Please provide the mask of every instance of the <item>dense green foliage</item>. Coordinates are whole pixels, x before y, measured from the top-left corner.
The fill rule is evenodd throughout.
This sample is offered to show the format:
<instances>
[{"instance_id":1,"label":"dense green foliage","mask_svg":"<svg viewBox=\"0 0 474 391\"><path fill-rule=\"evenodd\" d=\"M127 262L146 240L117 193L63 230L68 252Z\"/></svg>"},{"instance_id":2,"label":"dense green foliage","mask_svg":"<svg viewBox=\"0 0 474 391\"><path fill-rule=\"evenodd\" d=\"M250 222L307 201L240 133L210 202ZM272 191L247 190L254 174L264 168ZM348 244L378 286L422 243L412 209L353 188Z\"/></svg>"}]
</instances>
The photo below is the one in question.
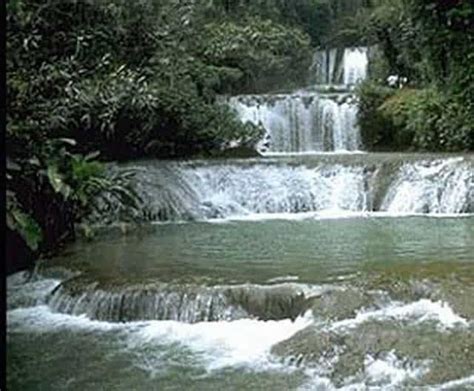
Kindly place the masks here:
<instances>
[{"instance_id":1,"label":"dense green foliage","mask_svg":"<svg viewBox=\"0 0 474 391\"><path fill-rule=\"evenodd\" d=\"M301 86L305 81L304 77L310 64L311 52L309 48L309 40L300 30L286 27L274 23L270 20L264 20L257 18L251 18L243 25L232 21L210 23L205 25L204 36L207 43L203 53L206 60L229 73L227 82L223 85L222 90L230 93L252 91L267 91L278 86L292 87Z\"/></svg>"},{"instance_id":2,"label":"dense green foliage","mask_svg":"<svg viewBox=\"0 0 474 391\"><path fill-rule=\"evenodd\" d=\"M75 225L81 218L99 207L100 203L115 199L127 207L135 208L139 197L130 186L129 180L134 173L125 171L113 174L108 173L104 165L95 160L96 154L84 155L72 153L68 150L76 144L70 139L37 140L22 134L21 139L17 138L23 145L15 145L9 140L11 148L16 147L14 151L10 150L7 159L7 261L15 263L23 241L30 250L24 249L20 253L28 253L22 256L32 258L34 254L52 251L61 243L74 237Z\"/></svg>"},{"instance_id":3,"label":"dense green foliage","mask_svg":"<svg viewBox=\"0 0 474 391\"><path fill-rule=\"evenodd\" d=\"M215 93L222 83L226 83L230 73L204 61L205 44L199 44L201 31L194 25L192 8L152 2L131 3L116 1L93 2L83 1L51 1L45 5L33 0L25 0L11 4L8 22L8 48L11 53L8 64L9 126L11 134L25 131L41 133L46 137L71 137L78 141L77 150L89 153L92 145L106 157L123 158L153 154L173 156L181 156L222 147L228 140L254 141L260 134L254 127L243 125L226 108L214 104Z\"/></svg>"},{"instance_id":4,"label":"dense green foliage","mask_svg":"<svg viewBox=\"0 0 474 391\"><path fill-rule=\"evenodd\" d=\"M443 94L438 88L430 87L419 89L406 87L401 89L395 89L372 82L366 82L359 88L360 104L360 126L368 147L380 150L395 150L452 151L474 150L473 114L469 105L457 97L450 94Z\"/></svg>"},{"instance_id":5,"label":"dense green foliage","mask_svg":"<svg viewBox=\"0 0 474 391\"><path fill-rule=\"evenodd\" d=\"M259 91L274 87L276 79L286 86L302 83L311 56L310 39L302 30L270 14L254 17L250 8L245 16L231 13L224 17L213 14L213 4L165 0L131 2L123 0L11 0L7 6L7 142L8 234L23 239L33 251L49 251L64 239L74 236L74 224L93 209L99 195L109 193L126 203L133 204L134 196L123 177L112 177L97 159L127 159L147 156L168 157L217 154L237 141L241 147L251 146L261 137L262 129L250 124L242 124L228 107L218 102L217 94Z\"/></svg>"},{"instance_id":6,"label":"dense green foliage","mask_svg":"<svg viewBox=\"0 0 474 391\"><path fill-rule=\"evenodd\" d=\"M137 197L126 183L131 173L115 177L98 160L123 160L148 156L164 158L198 156L217 156L237 142L236 154L246 153L262 135L262 129L249 123L243 125L228 107L220 102L218 95L269 91L306 85L312 53L316 47L366 45L378 48L371 64L371 79L359 88L361 107L360 121L366 144L373 149L473 150L474 77L473 4L466 0L435 1L431 0L218 0L194 1L168 0L10 0L7 5L7 212L8 234L16 237L10 250L22 241L34 251L49 251L64 239L74 236L74 224L94 209L97 200L115 198L133 207ZM408 77L409 87L400 90L386 87L385 79L392 74Z\"/></svg>"},{"instance_id":7,"label":"dense green foliage","mask_svg":"<svg viewBox=\"0 0 474 391\"><path fill-rule=\"evenodd\" d=\"M354 15L362 12L373 2L369 0L244 0L208 0L204 9L204 14L216 19L242 20L252 15L262 19L270 19L286 26L297 26L310 37L313 47L324 46L334 46L340 44L344 45L349 42L341 40L345 26L353 20Z\"/></svg>"},{"instance_id":8,"label":"dense green foliage","mask_svg":"<svg viewBox=\"0 0 474 391\"><path fill-rule=\"evenodd\" d=\"M377 44L380 52L372 64L371 80L367 81L359 90L361 104L360 119L362 130L370 147L381 149L389 148L440 151L474 150L474 30L474 4L465 0L455 0L442 2L430 0L398 0L394 1L379 1L376 7L364 10L357 21L362 25L358 32L368 44ZM395 90L386 87L385 81L390 74L408 78L408 89Z\"/></svg>"}]
</instances>

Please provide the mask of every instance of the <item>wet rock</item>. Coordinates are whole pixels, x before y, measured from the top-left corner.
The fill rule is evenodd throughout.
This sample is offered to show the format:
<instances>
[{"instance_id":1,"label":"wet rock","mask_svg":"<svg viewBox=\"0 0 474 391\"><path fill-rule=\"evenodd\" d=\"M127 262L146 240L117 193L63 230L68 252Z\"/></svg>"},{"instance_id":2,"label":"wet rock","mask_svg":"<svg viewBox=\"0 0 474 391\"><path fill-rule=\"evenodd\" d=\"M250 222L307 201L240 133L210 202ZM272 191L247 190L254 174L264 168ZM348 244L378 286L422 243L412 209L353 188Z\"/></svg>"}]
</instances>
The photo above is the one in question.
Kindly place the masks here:
<instances>
[{"instance_id":1,"label":"wet rock","mask_svg":"<svg viewBox=\"0 0 474 391\"><path fill-rule=\"evenodd\" d=\"M374 303L374 296L361 290L350 288L338 289L329 290L316 297L312 298L310 302L310 307L312 310L315 317L329 321L345 319L353 316L357 311L363 307L366 307Z\"/></svg>"},{"instance_id":2,"label":"wet rock","mask_svg":"<svg viewBox=\"0 0 474 391\"><path fill-rule=\"evenodd\" d=\"M317 369L322 374L330 377L332 382L337 385L341 385L347 377L354 376L363 369L363 364L365 355L361 349L355 349L351 346L348 335L341 335L334 332L319 330L317 326L310 326L299 332L289 339L278 344L272 348L272 353L283 358L285 362L294 365L312 367Z\"/></svg>"},{"instance_id":3,"label":"wet rock","mask_svg":"<svg viewBox=\"0 0 474 391\"><path fill-rule=\"evenodd\" d=\"M190 323L206 321L234 320L245 318L254 318L263 320L296 319L307 307L307 299L303 289L296 284L262 285L219 285L211 286L186 283L163 283L133 284L117 281L100 282L91 280L86 276L78 276L61 283L51 294L48 301L49 306L59 312L77 315L84 314L93 319L121 322L137 320L173 320Z\"/></svg>"},{"instance_id":4,"label":"wet rock","mask_svg":"<svg viewBox=\"0 0 474 391\"><path fill-rule=\"evenodd\" d=\"M399 322L379 321L369 321L349 330L331 330L315 325L310 326L272 348L272 353L295 365L303 365L316 368L331 379L334 384L341 386L348 378L355 377L364 378L364 363L367 357L376 359L392 352L402 360L402 364L409 368L417 367L421 368L420 377L414 381L420 384L438 384L461 378L474 371L474 329L460 329L449 331L440 331L431 325L410 325Z\"/></svg>"},{"instance_id":5,"label":"wet rock","mask_svg":"<svg viewBox=\"0 0 474 391\"><path fill-rule=\"evenodd\" d=\"M217 155L217 157L222 158L252 158L261 157L261 155L255 148L247 146L237 146L235 147L229 148L224 150Z\"/></svg>"},{"instance_id":6,"label":"wet rock","mask_svg":"<svg viewBox=\"0 0 474 391\"><path fill-rule=\"evenodd\" d=\"M273 286L261 286L253 285L231 288L225 293L233 304L242 308L251 315L264 320L276 320L288 318L294 320L306 310L308 301L303 291L293 284L282 284Z\"/></svg>"}]
</instances>

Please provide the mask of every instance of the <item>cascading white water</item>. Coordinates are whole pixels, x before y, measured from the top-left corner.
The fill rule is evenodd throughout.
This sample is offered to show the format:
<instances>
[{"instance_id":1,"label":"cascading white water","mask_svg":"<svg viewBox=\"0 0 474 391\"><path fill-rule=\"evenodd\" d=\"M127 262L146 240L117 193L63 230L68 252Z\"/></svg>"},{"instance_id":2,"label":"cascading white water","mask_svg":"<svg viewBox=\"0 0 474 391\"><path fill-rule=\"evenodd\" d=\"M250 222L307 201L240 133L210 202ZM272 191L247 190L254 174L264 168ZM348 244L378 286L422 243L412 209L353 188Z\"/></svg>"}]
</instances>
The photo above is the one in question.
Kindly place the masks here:
<instances>
[{"instance_id":1,"label":"cascading white water","mask_svg":"<svg viewBox=\"0 0 474 391\"><path fill-rule=\"evenodd\" d=\"M322 108L322 119L323 135L329 134L333 142L332 146L335 151L347 150L350 151L358 150L361 143L359 129L357 125L357 106L353 103L346 102L341 104L339 104L333 101L328 101ZM324 135L322 139L326 139Z\"/></svg>"},{"instance_id":2,"label":"cascading white water","mask_svg":"<svg viewBox=\"0 0 474 391\"><path fill-rule=\"evenodd\" d=\"M214 209L213 213L218 212L224 217L236 213L242 214L257 213L290 213L319 210L349 210L354 211L366 209L366 197L364 191L364 179L362 167L327 166L323 165L314 169L308 169L304 167L290 167L260 166L241 169L233 167L222 167L208 168L192 171L186 171L185 175L198 186L202 189L201 194L204 205L208 205ZM217 205L219 210L214 210Z\"/></svg>"},{"instance_id":3,"label":"cascading white water","mask_svg":"<svg viewBox=\"0 0 474 391\"><path fill-rule=\"evenodd\" d=\"M249 121L265 128L266 132L265 138L259 143L258 148L262 153L289 153L339 151L358 151L362 146L357 120L357 105L350 94L350 88L365 78L367 74L368 58L368 48L347 48L342 52L338 49L330 49L317 52L311 72L316 73L316 80L320 87L316 86L316 92L301 90L291 94L255 95L245 95L230 97L226 102L236 111L243 122Z\"/></svg>"},{"instance_id":4,"label":"cascading white water","mask_svg":"<svg viewBox=\"0 0 474 391\"><path fill-rule=\"evenodd\" d=\"M299 93L290 95L258 96L237 96L229 99L229 105L236 110L242 120L262 125L267 131L266 138L258 145L261 151L273 153L310 152L319 151L344 150L351 151L358 150L361 144L359 130L356 120L357 107L347 94L330 95L326 94Z\"/></svg>"},{"instance_id":5,"label":"cascading white water","mask_svg":"<svg viewBox=\"0 0 474 391\"><path fill-rule=\"evenodd\" d=\"M352 85L356 84L365 79L367 75L368 63L368 49L366 48L356 47L358 48L351 48L345 49L343 62L344 76L343 83L346 85Z\"/></svg>"},{"instance_id":6,"label":"cascading white water","mask_svg":"<svg viewBox=\"0 0 474 391\"><path fill-rule=\"evenodd\" d=\"M355 167L324 164L312 169L301 166L254 165L250 166L226 165L206 166L193 168L176 166L169 170L160 169L152 171L144 170L142 175L146 178L138 181L137 187L145 200L145 207L155 219L204 219L233 217L257 214L292 213L329 210L363 211L367 209L367 196L365 190L363 167Z\"/></svg>"},{"instance_id":7,"label":"cascading white water","mask_svg":"<svg viewBox=\"0 0 474 391\"><path fill-rule=\"evenodd\" d=\"M436 159L405 162L396 160L367 163L347 156L334 162L316 161L308 165L269 162L249 163L239 162L220 164L206 164L195 162L188 164L171 163L158 166L146 165L139 168L136 186L144 201L141 218L152 220L175 220L229 218L260 215L320 212L339 215L348 212L384 212L400 214L413 213L454 214L474 212L474 179L473 160L465 158Z\"/></svg>"},{"instance_id":8,"label":"cascading white water","mask_svg":"<svg viewBox=\"0 0 474 391\"><path fill-rule=\"evenodd\" d=\"M317 84L338 84L337 82L340 68L337 61L338 53L338 49L328 49L326 50L320 50L316 52L313 59L313 63L311 67L311 72L315 75Z\"/></svg>"},{"instance_id":9,"label":"cascading white water","mask_svg":"<svg viewBox=\"0 0 474 391\"><path fill-rule=\"evenodd\" d=\"M311 69L316 84L330 84L335 85L342 84L348 86L356 84L362 81L367 77L368 65L368 48L364 47L354 47L350 48L338 49L333 48L316 51Z\"/></svg>"},{"instance_id":10,"label":"cascading white water","mask_svg":"<svg viewBox=\"0 0 474 391\"><path fill-rule=\"evenodd\" d=\"M474 171L472 166L462 158L455 158L451 159L438 160L413 164L406 164L401 167L396 178L389 189L382 205L382 209L390 212L433 213L458 213L462 211L471 209L474 201Z\"/></svg>"}]
</instances>

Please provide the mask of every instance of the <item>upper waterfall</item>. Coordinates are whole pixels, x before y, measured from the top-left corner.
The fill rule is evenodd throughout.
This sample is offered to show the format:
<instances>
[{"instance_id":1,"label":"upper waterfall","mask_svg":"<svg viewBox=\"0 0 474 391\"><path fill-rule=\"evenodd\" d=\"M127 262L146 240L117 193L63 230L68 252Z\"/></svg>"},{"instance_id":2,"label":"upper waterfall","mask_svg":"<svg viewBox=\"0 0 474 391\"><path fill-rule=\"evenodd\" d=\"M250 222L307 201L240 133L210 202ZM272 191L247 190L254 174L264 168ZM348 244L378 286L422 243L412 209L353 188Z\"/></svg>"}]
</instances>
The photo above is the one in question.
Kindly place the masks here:
<instances>
[{"instance_id":1,"label":"upper waterfall","mask_svg":"<svg viewBox=\"0 0 474 391\"><path fill-rule=\"evenodd\" d=\"M367 77L368 57L368 49L361 47L343 49L329 49L316 52L313 64L310 71L316 83L313 87L284 94L244 95L230 97L225 100L237 113L243 122L249 121L265 128L266 134L257 147L263 153L290 153L340 151L358 151L363 147L357 122L357 105L351 93L351 87Z\"/></svg>"},{"instance_id":2,"label":"upper waterfall","mask_svg":"<svg viewBox=\"0 0 474 391\"><path fill-rule=\"evenodd\" d=\"M367 48L352 48L344 50L344 85L352 85L357 83L365 79L367 75L368 61Z\"/></svg>"},{"instance_id":3,"label":"upper waterfall","mask_svg":"<svg viewBox=\"0 0 474 391\"><path fill-rule=\"evenodd\" d=\"M361 145L359 130L356 123L357 107L350 95L344 93L330 94L312 93L303 91L292 94L266 95L251 95L231 97L228 102L230 106L234 108L243 121L250 121L256 124L261 124L267 131L265 139L261 141L259 148L262 152L280 153L346 150L351 151L358 150Z\"/></svg>"},{"instance_id":4,"label":"upper waterfall","mask_svg":"<svg viewBox=\"0 0 474 391\"><path fill-rule=\"evenodd\" d=\"M365 47L353 47L341 49L332 48L316 51L311 68L312 80L317 84L323 84L351 86L358 83L367 77L368 65L369 49Z\"/></svg>"}]
</instances>

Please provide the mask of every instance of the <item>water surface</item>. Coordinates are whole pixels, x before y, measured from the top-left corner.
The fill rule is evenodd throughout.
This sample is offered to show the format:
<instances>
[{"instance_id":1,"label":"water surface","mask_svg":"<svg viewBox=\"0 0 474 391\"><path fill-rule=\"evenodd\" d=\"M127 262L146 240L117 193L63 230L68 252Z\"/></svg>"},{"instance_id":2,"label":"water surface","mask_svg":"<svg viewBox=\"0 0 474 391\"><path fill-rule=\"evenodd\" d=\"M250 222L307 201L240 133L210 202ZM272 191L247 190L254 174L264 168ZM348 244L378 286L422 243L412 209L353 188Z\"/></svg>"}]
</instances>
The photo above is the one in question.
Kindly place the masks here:
<instances>
[{"instance_id":1,"label":"water surface","mask_svg":"<svg viewBox=\"0 0 474 391\"><path fill-rule=\"evenodd\" d=\"M210 390L233 389L313 390L420 389L468 389L474 385L474 313L472 300L474 293L474 218L393 217L372 217L336 219L237 221L155 225L148 229L122 236L108 235L91 242L78 242L67 249L62 256L43 263L33 279L21 274L11 277L8 285L7 378L10 390L82 390L86 389L141 390ZM167 309L163 312L149 303L156 296ZM214 309L208 314L202 304L209 299Z\"/></svg>"}]
</instances>

